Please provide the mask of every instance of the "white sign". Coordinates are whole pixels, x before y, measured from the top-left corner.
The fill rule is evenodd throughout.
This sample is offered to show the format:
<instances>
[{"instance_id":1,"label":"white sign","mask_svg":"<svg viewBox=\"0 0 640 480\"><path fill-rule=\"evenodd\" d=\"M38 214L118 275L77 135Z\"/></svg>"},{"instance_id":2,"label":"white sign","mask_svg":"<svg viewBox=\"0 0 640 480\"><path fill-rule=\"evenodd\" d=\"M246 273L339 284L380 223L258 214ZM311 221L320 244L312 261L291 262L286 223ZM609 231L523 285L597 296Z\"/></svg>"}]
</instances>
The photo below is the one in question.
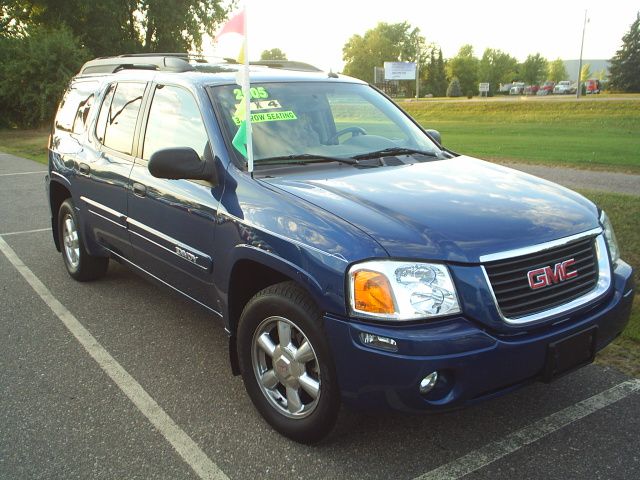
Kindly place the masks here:
<instances>
[{"instance_id":1,"label":"white sign","mask_svg":"<svg viewBox=\"0 0 640 480\"><path fill-rule=\"evenodd\" d=\"M490 84L488 83L479 83L479 91L480 93L485 92L489 92L489 88Z\"/></svg>"},{"instance_id":2,"label":"white sign","mask_svg":"<svg viewBox=\"0 0 640 480\"><path fill-rule=\"evenodd\" d=\"M412 62L384 62L385 76L385 80L415 80L416 76L416 64Z\"/></svg>"}]
</instances>

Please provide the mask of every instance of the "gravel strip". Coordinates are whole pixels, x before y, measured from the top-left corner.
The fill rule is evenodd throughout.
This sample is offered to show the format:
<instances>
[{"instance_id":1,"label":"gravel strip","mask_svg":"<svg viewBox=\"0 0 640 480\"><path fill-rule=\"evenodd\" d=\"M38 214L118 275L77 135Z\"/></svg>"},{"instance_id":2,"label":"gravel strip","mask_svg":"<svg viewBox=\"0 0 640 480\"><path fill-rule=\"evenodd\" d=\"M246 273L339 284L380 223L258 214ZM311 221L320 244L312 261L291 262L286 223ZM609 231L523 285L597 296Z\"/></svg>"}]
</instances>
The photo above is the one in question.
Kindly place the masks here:
<instances>
[{"instance_id":1,"label":"gravel strip","mask_svg":"<svg viewBox=\"0 0 640 480\"><path fill-rule=\"evenodd\" d=\"M508 163L506 166L552 181L572 189L579 189L598 190L616 193L635 195L640 195L640 175L623 173L582 170L560 167L550 167L535 165Z\"/></svg>"}]
</instances>

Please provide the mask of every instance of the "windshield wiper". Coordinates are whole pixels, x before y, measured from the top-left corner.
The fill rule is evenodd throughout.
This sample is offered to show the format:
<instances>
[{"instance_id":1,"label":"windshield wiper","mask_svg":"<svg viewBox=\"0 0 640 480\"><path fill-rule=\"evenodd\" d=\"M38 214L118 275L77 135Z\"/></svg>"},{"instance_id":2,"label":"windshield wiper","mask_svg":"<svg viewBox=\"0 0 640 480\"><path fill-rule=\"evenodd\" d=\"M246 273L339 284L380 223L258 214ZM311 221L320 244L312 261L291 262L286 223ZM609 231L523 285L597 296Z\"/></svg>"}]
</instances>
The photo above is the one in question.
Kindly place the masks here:
<instances>
[{"instance_id":1,"label":"windshield wiper","mask_svg":"<svg viewBox=\"0 0 640 480\"><path fill-rule=\"evenodd\" d=\"M294 164L316 163L325 162L338 162L353 165L358 163L357 158L347 158L335 157L304 153L306 154L296 154L263 158L263 159L256 160L256 165Z\"/></svg>"},{"instance_id":2,"label":"windshield wiper","mask_svg":"<svg viewBox=\"0 0 640 480\"><path fill-rule=\"evenodd\" d=\"M392 147L367 153L355 155L350 158L357 159L355 160L377 158L391 155L414 154L418 154L431 157L438 158L438 153L431 151L426 151L402 147Z\"/></svg>"}]
</instances>

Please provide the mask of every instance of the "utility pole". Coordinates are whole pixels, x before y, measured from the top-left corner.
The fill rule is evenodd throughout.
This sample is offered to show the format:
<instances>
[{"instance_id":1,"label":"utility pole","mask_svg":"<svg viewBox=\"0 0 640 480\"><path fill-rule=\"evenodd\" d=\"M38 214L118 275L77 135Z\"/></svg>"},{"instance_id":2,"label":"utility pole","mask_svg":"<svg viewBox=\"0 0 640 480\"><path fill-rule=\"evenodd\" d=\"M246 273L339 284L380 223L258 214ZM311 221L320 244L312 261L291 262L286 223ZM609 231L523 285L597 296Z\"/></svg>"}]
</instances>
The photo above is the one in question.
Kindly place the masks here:
<instances>
[{"instance_id":1,"label":"utility pole","mask_svg":"<svg viewBox=\"0 0 640 480\"><path fill-rule=\"evenodd\" d=\"M587 10L585 9L584 19L580 53L579 64L578 75L578 79L576 93L576 98L578 99L580 98L582 85L581 84L581 76L583 53L584 40L587 20Z\"/></svg>"}]
</instances>

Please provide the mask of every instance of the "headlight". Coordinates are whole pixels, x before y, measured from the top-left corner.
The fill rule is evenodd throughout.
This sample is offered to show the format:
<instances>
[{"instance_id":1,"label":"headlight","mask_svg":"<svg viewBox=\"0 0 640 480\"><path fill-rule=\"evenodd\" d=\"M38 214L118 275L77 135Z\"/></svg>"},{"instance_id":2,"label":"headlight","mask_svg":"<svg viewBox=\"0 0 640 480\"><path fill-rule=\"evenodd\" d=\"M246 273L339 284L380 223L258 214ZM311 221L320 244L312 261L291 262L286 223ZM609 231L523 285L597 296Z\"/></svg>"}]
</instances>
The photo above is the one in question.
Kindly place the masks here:
<instances>
[{"instance_id":1,"label":"headlight","mask_svg":"<svg viewBox=\"0 0 640 480\"><path fill-rule=\"evenodd\" d=\"M349 270L348 274L350 306L352 313L357 316L388 320L413 320L454 314L460 312L456 291L447 267L439 264L402 262L396 261L369 261L354 265Z\"/></svg>"},{"instance_id":2,"label":"headlight","mask_svg":"<svg viewBox=\"0 0 640 480\"><path fill-rule=\"evenodd\" d=\"M617 241L611 222L606 214L603 209L600 217L600 221L603 227L605 239L610 253L612 263L615 264L620 258L620 253Z\"/></svg>"}]
</instances>

